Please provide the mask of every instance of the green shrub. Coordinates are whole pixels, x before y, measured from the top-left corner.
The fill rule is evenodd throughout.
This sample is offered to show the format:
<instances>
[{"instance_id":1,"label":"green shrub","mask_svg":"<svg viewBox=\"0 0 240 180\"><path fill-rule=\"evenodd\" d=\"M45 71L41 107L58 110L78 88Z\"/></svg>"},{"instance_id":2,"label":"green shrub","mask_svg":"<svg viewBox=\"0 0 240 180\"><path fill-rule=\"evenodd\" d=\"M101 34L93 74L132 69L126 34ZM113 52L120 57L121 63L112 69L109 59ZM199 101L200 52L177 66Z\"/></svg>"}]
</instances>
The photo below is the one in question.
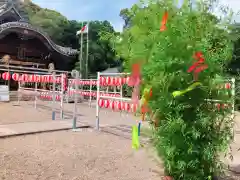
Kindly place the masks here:
<instances>
[{"instance_id":1,"label":"green shrub","mask_svg":"<svg viewBox=\"0 0 240 180\"><path fill-rule=\"evenodd\" d=\"M143 86L151 86L153 91L153 96L149 103L150 108L157 113L157 118L159 122L159 126L156 130L155 135L155 146L159 155L164 162L166 174L171 176L175 179L190 180L200 180L211 179L213 175L219 175L222 171L222 166L219 154L226 151L232 138L232 118L229 118L230 110L218 110L214 107L213 103L207 104L205 100L211 98L221 100L226 100L227 96L217 93L215 87L217 83L216 78L220 79L224 79L223 67L227 61L231 59L232 49L232 43L229 39L228 26L229 19L225 19L221 20L221 24L215 16L209 13L212 3L200 3L194 8L190 8L187 0L181 8L176 7L171 0L156 1L150 1L146 7L134 5L131 10L131 27L123 31L121 43L114 44L114 48L118 51L120 55L126 59L125 64L126 70L135 62L141 60L145 61L142 71L143 79ZM174 98L172 94L173 91L185 89L193 83L193 75L186 70L194 63L193 54L198 51L203 52L208 69L200 73L199 80L203 85L191 91L182 96ZM166 31L160 32L160 23L165 10L168 11L169 16ZM224 29L220 26L224 22Z\"/></svg>"}]
</instances>

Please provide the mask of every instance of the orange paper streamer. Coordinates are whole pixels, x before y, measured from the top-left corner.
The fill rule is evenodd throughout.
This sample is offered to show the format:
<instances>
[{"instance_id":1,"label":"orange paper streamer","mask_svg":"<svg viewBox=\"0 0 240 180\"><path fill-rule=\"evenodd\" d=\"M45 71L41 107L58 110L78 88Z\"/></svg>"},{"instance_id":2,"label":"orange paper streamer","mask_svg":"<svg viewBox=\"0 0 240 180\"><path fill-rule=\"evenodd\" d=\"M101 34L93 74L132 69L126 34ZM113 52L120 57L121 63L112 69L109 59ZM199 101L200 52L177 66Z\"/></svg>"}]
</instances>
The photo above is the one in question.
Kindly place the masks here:
<instances>
[{"instance_id":1,"label":"orange paper streamer","mask_svg":"<svg viewBox=\"0 0 240 180\"><path fill-rule=\"evenodd\" d=\"M141 77L140 72L141 68L140 64L133 64L132 67L132 72L129 80L128 85L133 87L132 98L133 103L138 104L139 97L140 91L139 93L140 89L140 86L139 88L141 81Z\"/></svg>"},{"instance_id":2,"label":"orange paper streamer","mask_svg":"<svg viewBox=\"0 0 240 180\"><path fill-rule=\"evenodd\" d=\"M160 30L161 32L166 30L166 26L168 18L168 13L166 10L165 12L162 19L161 24Z\"/></svg>"}]
</instances>

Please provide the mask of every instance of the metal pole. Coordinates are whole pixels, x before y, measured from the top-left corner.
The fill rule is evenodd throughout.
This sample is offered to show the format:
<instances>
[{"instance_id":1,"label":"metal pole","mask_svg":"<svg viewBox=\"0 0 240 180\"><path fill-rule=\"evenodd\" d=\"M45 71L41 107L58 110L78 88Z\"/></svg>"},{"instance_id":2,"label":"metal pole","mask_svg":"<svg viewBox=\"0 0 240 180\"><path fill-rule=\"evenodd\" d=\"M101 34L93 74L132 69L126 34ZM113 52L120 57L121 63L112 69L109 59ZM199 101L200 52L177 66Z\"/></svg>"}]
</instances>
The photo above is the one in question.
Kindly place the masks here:
<instances>
[{"instance_id":1,"label":"metal pole","mask_svg":"<svg viewBox=\"0 0 240 180\"><path fill-rule=\"evenodd\" d=\"M35 110L37 107L37 90L38 86L37 88L37 82L35 82L35 99L34 104Z\"/></svg>"},{"instance_id":2,"label":"metal pole","mask_svg":"<svg viewBox=\"0 0 240 180\"><path fill-rule=\"evenodd\" d=\"M56 83L56 74L57 73L53 72L53 82L52 97L53 101L52 102L52 120L55 120L56 115L56 111L55 113L56 110L55 107L56 95L55 94L56 86L55 81Z\"/></svg>"},{"instance_id":3,"label":"metal pole","mask_svg":"<svg viewBox=\"0 0 240 180\"><path fill-rule=\"evenodd\" d=\"M76 71L75 77L75 83L74 98L74 106L73 119L73 123L72 128L74 129L78 128L76 127L77 117L77 108L78 94L78 83L76 81L77 80L79 79L79 72Z\"/></svg>"},{"instance_id":4,"label":"metal pole","mask_svg":"<svg viewBox=\"0 0 240 180\"><path fill-rule=\"evenodd\" d=\"M89 105L91 108L92 95L92 79L90 79L90 92L89 90L90 94L89 101Z\"/></svg>"},{"instance_id":5,"label":"metal pole","mask_svg":"<svg viewBox=\"0 0 240 180\"><path fill-rule=\"evenodd\" d=\"M20 105L20 95L21 91L20 93L21 89L21 82L19 80L18 85L18 105Z\"/></svg>"},{"instance_id":6,"label":"metal pole","mask_svg":"<svg viewBox=\"0 0 240 180\"><path fill-rule=\"evenodd\" d=\"M80 65L80 69L79 71L80 73L80 77L83 77L81 76L82 74L82 67L83 53L83 33L81 30L81 37L80 41L81 39L80 44L80 63L79 61ZM82 28L83 26L83 21L82 23Z\"/></svg>"},{"instance_id":7,"label":"metal pole","mask_svg":"<svg viewBox=\"0 0 240 180\"><path fill-rule=\"evenodd\" d=\"M65 79L64 78L64 74L61 74L61 103L60 104L61 108L60 117L61 115L61 120L65 119L64 118L63 109L63 101L64 97L63 99L64 95L64 83Z\"/></svg>"},{"instance_id":8,"label":"metal pole","mask_svg":"<svg viewBox=\"0 0 240 180\"><path fill-rule=\"evenodd\" d=\"M88 76L88 60L89 46L89 22L87 25L87 41L86 54L86 65L85 63L86 68L85 66L86 70L85 69L86 72L86 79Z\"/></svg>"},{"instance_id":9,"label":"metal pole","mask_svg":"<svg viewBox=\"0 0 240 180\"><path fill-rule=\"evenodd\" d=\"M96 105L96 129L99 130L99 102L98 104L100 97L100 91L99 93L100 89L100 72L98 72L97 75L97 90Z\"/></svg>"}]
</instances>

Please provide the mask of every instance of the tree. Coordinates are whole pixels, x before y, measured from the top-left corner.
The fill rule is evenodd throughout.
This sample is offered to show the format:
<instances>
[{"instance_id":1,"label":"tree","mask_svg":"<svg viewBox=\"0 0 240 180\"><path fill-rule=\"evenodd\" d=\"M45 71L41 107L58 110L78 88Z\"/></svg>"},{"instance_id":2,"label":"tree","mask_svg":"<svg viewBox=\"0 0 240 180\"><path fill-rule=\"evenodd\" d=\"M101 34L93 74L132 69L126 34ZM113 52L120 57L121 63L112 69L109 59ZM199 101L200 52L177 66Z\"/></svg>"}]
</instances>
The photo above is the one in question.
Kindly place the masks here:
<instances>
[{"instance_id":1,"label":"tree","mask_svg":"<svg viewBox=\"0 0 240 180\"><path fill-rule=\"evenodd\" d=\"M69 23L67 19L59 13L55 11L46 9L42 9L36 13L32 16L29 17L31 24L38 27L42 28L55 42L62 42L62 39L64 35L64 33L63 29L67 26L69 26Z\"/></svg>"},{"instance_id":2,"label":"tree","mask_svg":"<svg viewBox=\"0 0 240 180\"><path fill-rule=\"evenodd\" d=\"M131 17L129 10L130 9L125 8L121 10L120 13L120 18L121 16L124 21L124 25L123 28L126 28L130 26L130 22L131 18L130 15Z\"/></svg>"},{"instance_id":3,"label":"tree","mask_svg":"<svg viewBox=\"0 0 240 180\"><path fill-rule=\"evenodd\" d=\"M64 32L63 35L62 39L61 40L62 44L63 44L68 47L72 47L74 49L79 49L80 47L79 41L77 35L76 37L76 32L80 29L81 25L81 23L74 20L71 20L63 29L62 31Z\"/></svg>"},{"instance_id":4,"label":"tree","mask_svg":"<svg viewBox=\"0 0 240 180\"><path fill-rule=\"evenodd\" d=\"M104 33L113 33L115 32L113 28L109 22L107 21L93 21L89 22L89 42L88 40L89 46L89 72L93 74L99 71L102 71L110 67L115 67L120 65L121 64L114 51L111 47L108 40L101 39L101 34ZM83 62L82 67L85 67L86 61L86 50L87 41L86 36L84 33L83 44ZM79 62L76 62L76 69L79 69ZM79 40L80 42L80 38L79 36ZM84 72L81 73L85 74Z\"/></svg>"},{"instance_id":5,"label":"tree","mask_svg":"<svg viewBox=\"0 0 240 180\"><path fill-rule=\"evenodd\" d=\"M62 15L58 12L51 10L42 8L38 6L31 2L26 2L23 7L24 11L28 14L29 20L32 25L42 28L52 39L55 43L64 46L73 47L71 48L80 49L80 37L76 37L76 32L81 29L82 22L72 21L68 21L67 18ZM114 33L114 30L111 24L107 21L93 21L89 23L89 71L94 74L98 71L102 71L109 67L115 67L121 65L121 59L117 58L115 52L111 47L108 40L104 40L100 38L100 34L108 32ZM85 68L86 60L86 35L84 35L83 42L83 61L82 67ZM79 69L79 60L74 58L73 63L73 68ZM86 22L83 23L86 24Z\"/></svg>"},{"instance_id":6,"label":"tree","mask_svg":"<svg viewBox=\"0 0 240 180\"><path fill-rule=\"evenodd\" d=\"M156 115L155 119L158 125L155 130L155 146L158 154L162 159L165 167L166 175L169 175L178 180L182 179L187 180L199 180L212 179L214 175L219 175L223 171L220 159L220 153L225 152L232 138L232 129L233 119L229 118L230 110L226 109L219 111L212 106L206 103L206 99L213 99L224 100L232 98L217 92L216 83L225 78L224 69L224 65L231 60L233 46L227 30L218 28L224 20L217 24L216 17L209 15L209 10L212 5L209 1L199 1L195 9L191 9L189 5L189 1L184 1L182 8L177 8L172 0L163 0L155 2L149 1L144 8L140 7L132 9L130 13L135 15L131 17L131 26L125 30L121 36L121 42L117 41L116 37L112 39L113 46L121 57L124 57L124 64L126 69L129 70L132 64L141 61L142 65L142 86L148 88L152 88L152 97L149 103L149 107ZM202 85L197 87L181 96L174 97L172 92L185 89L194 82L192 75L186 71L193 63L193 54L199 51L203 53L208 69L202 72L199 76L199 81ZM160 32L160 26L163 15L167 11L168 15L167 30ZM226 18L225 27L230 23Z\"/></svg>"}]
</instances>

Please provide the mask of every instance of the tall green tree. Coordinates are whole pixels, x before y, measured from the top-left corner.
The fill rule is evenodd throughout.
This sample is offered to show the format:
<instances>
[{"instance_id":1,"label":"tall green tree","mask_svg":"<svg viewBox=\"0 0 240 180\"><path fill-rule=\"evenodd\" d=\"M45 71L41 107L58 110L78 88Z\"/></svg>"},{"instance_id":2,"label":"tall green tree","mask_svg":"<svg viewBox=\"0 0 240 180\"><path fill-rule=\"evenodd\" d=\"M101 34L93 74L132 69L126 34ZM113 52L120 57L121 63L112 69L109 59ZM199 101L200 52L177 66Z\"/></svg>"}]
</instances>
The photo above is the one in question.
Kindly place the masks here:
<instances>
[{"instance_id":1,"label":"tall green tree","mask_svg":"<svg viewBox=\"0 0 240 180\"><path fill-rule=\"evenodd\" d=\"M29 16L30 21L32 25L42 28L55 42L60 42L58 43L62 44L62 38L64 37L64 33L63 28L64 30L66 26L69 26L69 22L66 17L63 16L58 12L52 10L46 9L41 9L41 10L36 12L36 13L31 16Z\"/></svg>"},{"instance_id":2,"label":"tall green tree","mask_svg":"<svg viewBox=\"0 0 240 180\"><path fill-rule=\"evenodd\" d=\"M101 39L101 34L104 33L115 33L115 32L111 24L107 21L91 21L93 22L89 22L89 28L88 41L89 45L88 60L89 73L93 74L99 71L102 71L108 68L113 67L119 66L121 63L115 52L112 48L108 40L105 40ZM87 42L87 36L85 33L83 36L83 57L82 66L84 70L85 68L86 62ZM76 62L76 69L79 69L80 65L79 66L79 62ZM81 35L79 35L79 43L81 43L80 41ZM86 22L82 23L86 25ZM82 27L80 26L79 30Z\"/></svg>"}]
</instances>

